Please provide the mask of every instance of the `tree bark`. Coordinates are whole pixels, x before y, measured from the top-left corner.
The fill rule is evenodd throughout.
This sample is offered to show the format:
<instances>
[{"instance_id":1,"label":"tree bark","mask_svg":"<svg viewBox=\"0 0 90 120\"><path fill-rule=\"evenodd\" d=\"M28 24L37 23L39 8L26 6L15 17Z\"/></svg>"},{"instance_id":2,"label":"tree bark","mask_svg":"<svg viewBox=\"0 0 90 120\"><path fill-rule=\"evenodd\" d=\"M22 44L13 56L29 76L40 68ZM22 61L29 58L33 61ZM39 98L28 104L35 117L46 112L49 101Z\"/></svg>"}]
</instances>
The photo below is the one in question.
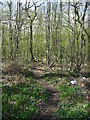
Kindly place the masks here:
<instances>
[{"instance_id":1,"label":"tree bark","mask_svg":"<svg viewBox=\"0 0 90 120\"><path fill-rule=\"evenodd\" d=\"M63 62L62 64L63 55L62 44L62 0L60 0L60 27L61 25L60 30L60 61L61 73L63 70L63 64L62 66Z\"/></svg>"},{"instance_id":2,"label":"tree bark","mask_svg":"<svg viewBox=\"0 0 90 120\"><path fill-rule=\"evenodd\" d=\"M9 32L10 44L10 56L13 61L13 46L12 33L13 33L12 28L12 21L11 23L12 15L12 4L11 0L9 4L9 2L7 2L9 9Z\"/></svg>"},{"instance_id":3,"label":"tree bark","mask_svg":"<svg viewBox=\"0 0 90 120\"><path fill-rule=\"evenodd\" d=\"M47 61L46 59L48 66L50 63L50 11L51 3L49 1L47 4L47 18L48 16L47 21L47 31L46 35L47 33L46 42L46 57Z\"/></svg>"},{"instance_id":4,"label":"tree bark","mask_svg":"<svg viewBox=\"0 0 90 120\"><path fill-rule=\"evenodd\" d=\"M33 33L32 26L32 22L31 20L30 29L30 50L31 56L31 60L35 60L33 53L33 44L32 46L33 40Z\"/></svg>"}]
</instances>

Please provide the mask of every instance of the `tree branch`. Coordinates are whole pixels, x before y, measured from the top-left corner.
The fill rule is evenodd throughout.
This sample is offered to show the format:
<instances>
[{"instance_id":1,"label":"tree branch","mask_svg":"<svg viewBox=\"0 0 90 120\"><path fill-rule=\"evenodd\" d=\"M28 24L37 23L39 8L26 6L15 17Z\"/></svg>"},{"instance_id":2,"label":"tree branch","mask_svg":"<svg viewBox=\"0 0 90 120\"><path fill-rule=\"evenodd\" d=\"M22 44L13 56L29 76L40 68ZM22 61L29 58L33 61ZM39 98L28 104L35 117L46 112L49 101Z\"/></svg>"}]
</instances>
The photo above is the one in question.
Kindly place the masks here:
<instances>
[{"instance_id":1,"label":"tree branch","mask_svg":"<svg viewBox=\"0 0 90 120\"><path fill-rule=\"evenodd\" d=\"M84 21L86 12L89 5L89 4L90 3L86 2L84 10L84 15L83 13L82 21Z\"/></svg>"},{"instance_id":2,"label":"tree branch","mask_svg":"<svg viewBox=\"0 0 90 120\"><path fill-rule=\"evenodd\" d=\"M27 10L28 10L34 6L34 4L30 6L29 5L31 4L28 4L28 6ZM40 7L43 3L44 5L44 2L42 3L41 4L36 6L36 7ZM37 2L34 3L36 4L41 1L37 1ZM23 7L22 7L23 10L27 9ZM26 0L26 2L27 2L27 1ZM30 2L29 1L29 3L30 3ZM26 3L25 2L25 4L26 4Z\"/></svg>"}]
</instances>

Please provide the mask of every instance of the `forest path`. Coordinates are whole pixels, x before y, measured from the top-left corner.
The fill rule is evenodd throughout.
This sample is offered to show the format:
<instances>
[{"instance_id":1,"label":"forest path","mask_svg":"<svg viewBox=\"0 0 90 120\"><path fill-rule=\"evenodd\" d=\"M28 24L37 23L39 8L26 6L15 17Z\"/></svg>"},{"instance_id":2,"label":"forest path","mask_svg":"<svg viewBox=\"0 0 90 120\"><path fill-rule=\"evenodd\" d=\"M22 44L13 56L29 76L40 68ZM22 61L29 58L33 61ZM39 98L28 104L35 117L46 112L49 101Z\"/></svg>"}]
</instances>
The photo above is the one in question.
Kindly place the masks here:
<instances>
[{"instance_id":1,"label":"forest path","mask_svg":"<svg viewBox=\"0 0 90 120\"><path fill-rule=\"evenodd\" d=\"M39 84L47 89L49 95L48 96L45 102L41 107L41 110L38 116L35 116L40 118L38 119L45 120L56 120L57 119L55 115L55 113L57 109L57 105L60 99L59 93L57 89L52 85L51 85L43 80L42 81L42 76L44 73L42 72L47 70L43 70L45 69L40 67L41 66L35 65L34 65L32 69L34 74L34 78L37 82Z\"/></svg>"}]
</instances>

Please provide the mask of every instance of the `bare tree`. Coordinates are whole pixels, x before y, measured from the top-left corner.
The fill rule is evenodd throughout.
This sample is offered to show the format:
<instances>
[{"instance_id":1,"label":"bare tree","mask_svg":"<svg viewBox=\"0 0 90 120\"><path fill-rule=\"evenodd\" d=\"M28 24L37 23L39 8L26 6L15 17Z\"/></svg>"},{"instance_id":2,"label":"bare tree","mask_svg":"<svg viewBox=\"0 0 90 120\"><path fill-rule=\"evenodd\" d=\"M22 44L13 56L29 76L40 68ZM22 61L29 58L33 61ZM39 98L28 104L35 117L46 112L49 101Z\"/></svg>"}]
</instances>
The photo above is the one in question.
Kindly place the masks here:
<instances>
[{"instance_id":1,"label":"bare tree","mask_svg":"<svg viewBox=\"0 0 90 120\"><path fill-rule=\"evenodd\" d=\"M47 1L47 26L46 30L47 28L46 33L46 59L48 66L50 63L50 13L51 7L51 3Z\"/></svg>"},{"instance_id":2,"label":"bare tree","mask_svg":"<svg viewBox=\"0 0 90 120\"><path fill-rule=\"evenodd\" d=\"M10 51L11 59L13 59L13 43L12 36L13 32L12 27L12 4L11 0L9 1L11 2L7 2L9 9L9 33L10 45L10 49L11 47Z\"/></svg>"},{"instance_id":3,"label":"bare tree","mask_svg":"<svg viewBox=\"0 0 90 120\"><path fill-rule=\"evenodd\" d=\"M60 27L61 25L60 29L61 27L60 32L60 62L61 72L63 68L62 66L63 62L62 64L63 55L62 44L62 0L60 0Z\"/></svg>"},{"instance_id":4,"label":"bare tree","mask_svg":"<svg viewBox=\"0 0 90 120\"><path fill-rule=\"evenodd\" d=\"M25 10L24 8L22 9L26 11L26 12L30 22L29 25L30 23L30 50L31 56L31 60L35 60L33 52L33 23L37 15L37 7L40 7L35 5L37 4L33 2L33 5L30 6L30 0L28 3L26 0L25 6ZM34 7L34 15L32 16L30 15L29 10L29 9L33 8L31 7Z\"/></svg>"},{"instance_id":5,"label":"bare tree","mask_svg":"<svg viewBox=\"0 0 90 120\"><path fill-rule=\"evenodd\" d=\"M85 17L87 9L89 5L87 1L85 3L84 11L81 17L80 14L78 10L78 6L79 2L76 2L76 5L72 6L75 8L75 12L77 16L77 20L80 25L80 54L78 64L75 66L74 71L76 71L76 72L81 70L83 61L83 30L86 34L87 33L85 29L84 26ZM89 34L87 34L87 35L88 35Z\"/></svg>"}]
</instances>

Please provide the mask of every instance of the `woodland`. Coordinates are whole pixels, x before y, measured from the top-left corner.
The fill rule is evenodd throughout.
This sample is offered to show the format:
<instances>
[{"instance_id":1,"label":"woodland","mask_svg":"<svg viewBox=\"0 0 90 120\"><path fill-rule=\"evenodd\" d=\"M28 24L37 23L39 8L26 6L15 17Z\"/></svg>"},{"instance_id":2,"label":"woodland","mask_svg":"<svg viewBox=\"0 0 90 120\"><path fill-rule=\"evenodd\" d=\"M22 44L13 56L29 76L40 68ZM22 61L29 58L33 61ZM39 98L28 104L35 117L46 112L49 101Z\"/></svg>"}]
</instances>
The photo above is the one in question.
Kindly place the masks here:
<instances>
[{"instance_id":1,"label":"woodland","mask_svg":"<svg viewBox=\"0 0 90 120\"><path fill-rule=\"evenodd\" d=\"M3 2L0 2L0 57L0 75L1 73L0 82L0 100L1 108L0 106L1 116L2 120L12 119L23 120L23 119L28 120L87 120L90 118L89 114L90 110L89 101L90 103L90 40L90 33L89 29L90 15L89 11L90 9L90 0L24 0L26 1L18 0L17 1L11 0L3 0Z\"/></svg>"}]
</instances>

